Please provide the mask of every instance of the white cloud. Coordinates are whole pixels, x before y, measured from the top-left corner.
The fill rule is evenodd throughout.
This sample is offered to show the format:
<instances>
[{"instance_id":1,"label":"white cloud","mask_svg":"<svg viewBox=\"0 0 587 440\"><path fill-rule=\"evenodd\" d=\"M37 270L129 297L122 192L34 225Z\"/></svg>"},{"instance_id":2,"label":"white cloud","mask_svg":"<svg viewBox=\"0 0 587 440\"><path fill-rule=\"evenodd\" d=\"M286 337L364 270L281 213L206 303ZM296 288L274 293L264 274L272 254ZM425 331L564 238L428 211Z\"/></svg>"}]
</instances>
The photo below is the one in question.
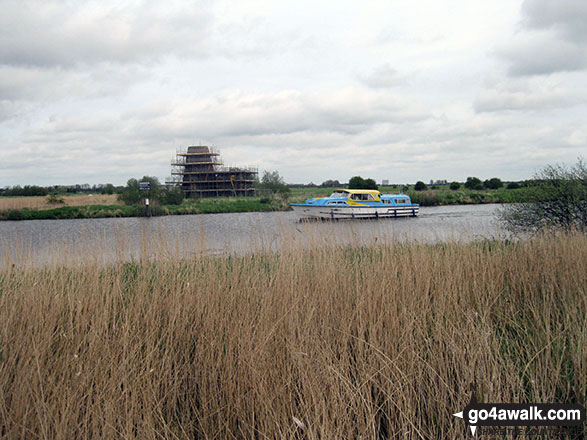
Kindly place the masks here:
<instances>
[{"instance_id":1,"label":"white cloud","mask_svg":"<svg viewBox=\"0 0 587 440\"><path fill-rule=\"evenodd\" d=\"M357 75L362 83L371 88L378 89L384 89L404 84L407 80L407 78L399 73L396 69L392 68L388 62L375 68L370 73L364 73Z\"/></svg>"}]
</instances>

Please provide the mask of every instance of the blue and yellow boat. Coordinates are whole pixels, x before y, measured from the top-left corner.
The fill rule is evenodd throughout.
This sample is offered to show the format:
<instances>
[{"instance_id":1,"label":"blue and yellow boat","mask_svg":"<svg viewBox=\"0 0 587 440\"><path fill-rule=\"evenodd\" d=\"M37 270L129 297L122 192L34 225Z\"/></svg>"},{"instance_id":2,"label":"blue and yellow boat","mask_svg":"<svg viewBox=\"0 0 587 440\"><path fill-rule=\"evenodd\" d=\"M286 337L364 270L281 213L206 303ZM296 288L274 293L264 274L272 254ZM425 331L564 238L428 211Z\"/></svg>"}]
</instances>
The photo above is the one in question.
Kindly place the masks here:
<instances>
[{"instance_id":1,"label":"blue and yellow boat","mask_svg":"<svg viewBox=\"0 0 587 440\"><path fill-rule=\"evenodd\" d=\"M330 197L320 197L307 199L304 203L291 203L293 210L302 218L343 219L378 218L413 217L418 216L419 205L413 203L408 195L402 194L382 194L376 190L340 189L334 191Z\"/></svg>"}]
</instances>

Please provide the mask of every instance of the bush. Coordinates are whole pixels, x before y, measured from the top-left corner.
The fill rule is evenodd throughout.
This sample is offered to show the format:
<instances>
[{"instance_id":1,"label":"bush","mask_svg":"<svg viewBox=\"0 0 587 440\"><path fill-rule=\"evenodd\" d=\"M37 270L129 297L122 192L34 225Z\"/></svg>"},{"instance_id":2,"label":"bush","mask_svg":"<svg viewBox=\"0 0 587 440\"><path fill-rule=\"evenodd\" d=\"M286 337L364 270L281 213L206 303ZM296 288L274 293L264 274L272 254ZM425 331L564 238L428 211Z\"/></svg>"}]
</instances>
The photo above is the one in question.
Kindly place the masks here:
<instances>
[{"instance_id":1,"label":"bush","mask_svg":"<svg viewBox=\"0 0 587 440\"><path fill-rule=\"evenodd\" d=\"M480 179L476 177L468 177L464 185L467 189L475 190L479 190L483 189L483 185Z\"/></svg>"},{"instance_id":2,"label":"bush","mask_svg":"<svg viewBox=\"0 0 587 440\"><path fill-rule=\"evenodd\" d=\"M461 186L459 182L454 181L449 185L450 190L456 190L460 189Z\"/></svg>"},{"instance_id":3,"label":"bush","mask_svg":"<svg viewBox=\"0 0 587 440\"><path fill-rule=\"evenodd\" d=\"M169 205L181 205L183 201L184 196L183 192L180 187L177 186L164 192L163 200L164 204Z\"/></svg>"},{"instance_id":4,"label":"bush","mask_svg":"<svg viewBox=\"0 0 587 440\"><path fill-rule=\"evenodd\" d=\"M7 211L6 215L6 219L9 220L15 221L20 220L24 220L25 216L23 212L21 210L13 209L12 209Z\"/></svg>"},{"instance_id":5,"label":"bush","mask_svg":"<svg viewBox=\"0 0 587 440\"><path fill-rule=\"evenodd\" d=\"M549 165L536 175L532 186L528 186L524 192L526 199L523 203L517 203L506 206L499 212L499 216L507 229L513 232L534 232L549 229L560 229L569 230L574 229L587 230L587 167L581 158L577 164L569 168L562 165Z\"/></svg>"},{"instance_id":6,"label":"bush","mask_svg":"<svg viewBox=\"0 0 587 440\"><path fill-rule=\"evenodd\" d=\"M51 195L47 196L47 204L53 205L56 204L65 204L64 199L59 197L54 194L49 194Z\"/></svg>"},{"instance_id":7,"label":"bush","mask_svg":"<svg viewBox=\"0 0 587 440\"><path fill-rule=\"evenodd\" d=\"M415 184L414 189L414 190L419 191L423 191L428 189L426 185L423 181L419 181Z\"/></svg>"},{"instance_id":8,"label":"bush","mask_svg":"<svg viewBox=\"0 0 587 440\"><path fill-rule=\"evenodd\" d=\"M509 182L506 187L508 189L518 189L522 186L519 183L515 182Z\"/></svg>"}]
</instances>

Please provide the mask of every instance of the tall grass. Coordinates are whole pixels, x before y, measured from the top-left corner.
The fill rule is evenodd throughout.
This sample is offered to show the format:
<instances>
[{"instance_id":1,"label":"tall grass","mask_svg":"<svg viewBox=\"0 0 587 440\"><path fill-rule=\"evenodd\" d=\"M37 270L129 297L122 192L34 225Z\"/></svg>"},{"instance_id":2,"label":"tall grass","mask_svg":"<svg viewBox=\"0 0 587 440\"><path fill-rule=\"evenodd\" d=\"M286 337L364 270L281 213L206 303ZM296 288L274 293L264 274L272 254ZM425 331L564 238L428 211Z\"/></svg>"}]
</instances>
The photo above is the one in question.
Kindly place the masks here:
<instances>
[{"instance_id":1,"label":"tall grass","mask_svg":"<svg viewBox=\"0 0 587 440\"><path fill-rule=\"evenodd\" d=\"M299 249L294 242L278 254L215 257L198 255L187 261L149 261L69 268L26 269L9 268L0 273L0 437L9 438L271 439L275 438L310 439L418 439L465 438L465 425L451 414L463 409L470 397L470 384L474 384L480 400L494 402L583 402L587 391L587 236L578 234L532 239L528 241L426 244L389 242L378 246L336 246ZM573 438L584 436L584 427L574 431Z\"/></svg>"}]
</instances>

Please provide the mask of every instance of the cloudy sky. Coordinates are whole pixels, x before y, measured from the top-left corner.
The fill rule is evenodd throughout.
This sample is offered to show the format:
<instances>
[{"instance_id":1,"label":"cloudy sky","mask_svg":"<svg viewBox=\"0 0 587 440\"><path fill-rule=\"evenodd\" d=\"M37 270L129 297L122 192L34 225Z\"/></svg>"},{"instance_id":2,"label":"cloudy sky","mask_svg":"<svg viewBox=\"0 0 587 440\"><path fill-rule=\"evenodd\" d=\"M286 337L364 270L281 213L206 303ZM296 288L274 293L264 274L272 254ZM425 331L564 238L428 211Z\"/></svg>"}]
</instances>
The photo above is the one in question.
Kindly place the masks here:
<instances>
[{"instance_id":1,"label":"cloudy sky","mask_svg":"<svg viewBox=\"0 0 587 440\"><path fill-rule=\"evenodd\" d=\"M470 175L514 180L528 178L546 163L573 163L587 151L587 0L514 0L260 1L163 1L0 0L0 186L22 184L123 183L131 176L154 175L163 180L170 175L170 161L177 148L193 144L213 145L221 151L225 164L257 166L261 170L278 170L288 183L320 183L327 179L348 180L353 174L400 183L434 179L463 180Z\"/></svg>"}]
</instances>

